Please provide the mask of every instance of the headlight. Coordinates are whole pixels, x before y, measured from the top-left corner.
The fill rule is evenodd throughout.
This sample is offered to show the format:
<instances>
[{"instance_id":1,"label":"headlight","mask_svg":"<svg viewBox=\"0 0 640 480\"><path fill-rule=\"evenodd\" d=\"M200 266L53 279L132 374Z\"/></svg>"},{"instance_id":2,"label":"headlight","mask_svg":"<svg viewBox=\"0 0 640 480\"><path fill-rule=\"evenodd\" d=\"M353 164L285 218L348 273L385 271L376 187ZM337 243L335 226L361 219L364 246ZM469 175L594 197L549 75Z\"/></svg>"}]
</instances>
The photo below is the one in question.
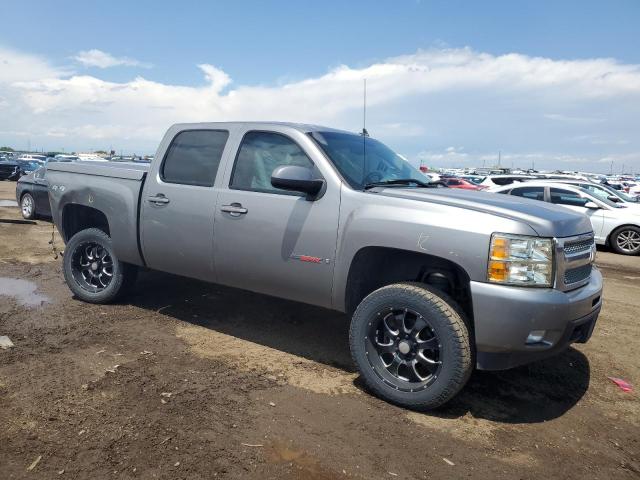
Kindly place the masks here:
<instances>
[{"instance_id":1,"label":"headlight","mask_svg":"<svg viewBox=\"0 0 640 480\"><path fill-rule=\"evenodd\" d=\"M525 286L549 287L553 286L553 268L554 246L553 239L527 236L493 233L491 240L487 277L489 282L512 285Z\"/></svg>"}]
</instances>

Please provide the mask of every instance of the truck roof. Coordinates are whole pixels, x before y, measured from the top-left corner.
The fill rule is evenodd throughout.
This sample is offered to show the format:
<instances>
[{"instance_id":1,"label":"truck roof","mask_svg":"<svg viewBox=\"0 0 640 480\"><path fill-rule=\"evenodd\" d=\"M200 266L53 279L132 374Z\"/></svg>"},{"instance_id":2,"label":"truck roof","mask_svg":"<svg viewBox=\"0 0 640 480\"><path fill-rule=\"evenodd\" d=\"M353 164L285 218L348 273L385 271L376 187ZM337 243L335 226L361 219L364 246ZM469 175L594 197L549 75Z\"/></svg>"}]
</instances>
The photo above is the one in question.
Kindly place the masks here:
<instances>
[{"instance_id":1,"label":"truck roof","mask_svg":"<svg viewBox=\"0 0 640 480\"><path fill-rule=\"evenodd\" d=\"M320 131L326 132L328 131L345 133L350 134L359 134L356 132L349 131L318 125L301 123L270 121L231 121L227 122L209 122L187 123L179 123L175 124L170 128L185 129L210 128L228 128L240 126L259 129L273 127L286 127L298 130L305 133Z\"/></svg>"}]
</instances>

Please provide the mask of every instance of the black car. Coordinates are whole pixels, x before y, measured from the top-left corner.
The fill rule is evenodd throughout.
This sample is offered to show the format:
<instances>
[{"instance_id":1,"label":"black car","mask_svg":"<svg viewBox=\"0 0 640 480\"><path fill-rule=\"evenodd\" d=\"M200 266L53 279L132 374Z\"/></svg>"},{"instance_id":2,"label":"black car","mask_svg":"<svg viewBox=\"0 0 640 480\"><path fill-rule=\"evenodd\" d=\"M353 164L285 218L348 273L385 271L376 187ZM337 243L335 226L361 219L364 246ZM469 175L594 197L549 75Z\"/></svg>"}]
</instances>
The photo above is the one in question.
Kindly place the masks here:
<instances>
[{"instance_id":1,"label":"black car","mask_svg":"<svg viewBox=\"0 0 640 480\"><path fill-rule=\"evenodd\" d=\"M41 167L33 172L23 176L19 179L16 185L16 198L21 209L22 214L25 219L32 219L38 216L47 217L51 217L51 211L48 194L48 183L46 179L46 167Z\"/></svg>"},{"instance_id":2,"label":"black car","mask_svg":"<svg viewBox=\"0 0 640 480\"><path fill-rule=\"evenodd\" d=\"M17 159L16 162L20 165L22 176L33 172L44 165L44 164L34 160L25 160Z\"/></svg>"},{"instance_id":3,"label":"black car","mask_svg":"<svg viewBox=\"0 0 640 480\"><path fill-rule=\"evenodd\" d=\"M39 162L32 160L13 159L0 162L0 180L17 180L22 176L31 173L42 166Z\"/></svg>"},{"instance_id":4,"label":"black car","mask_svg":"<svg viewBox=\"0 0 640 480\"><path fill-rule=\"evenodd\" d=\"M19 179L22 174L22 170L20 165L17 161L13 160L9 160L5 161L0 161L0 180L15 180Z\"/></svg>"}]
</instances>

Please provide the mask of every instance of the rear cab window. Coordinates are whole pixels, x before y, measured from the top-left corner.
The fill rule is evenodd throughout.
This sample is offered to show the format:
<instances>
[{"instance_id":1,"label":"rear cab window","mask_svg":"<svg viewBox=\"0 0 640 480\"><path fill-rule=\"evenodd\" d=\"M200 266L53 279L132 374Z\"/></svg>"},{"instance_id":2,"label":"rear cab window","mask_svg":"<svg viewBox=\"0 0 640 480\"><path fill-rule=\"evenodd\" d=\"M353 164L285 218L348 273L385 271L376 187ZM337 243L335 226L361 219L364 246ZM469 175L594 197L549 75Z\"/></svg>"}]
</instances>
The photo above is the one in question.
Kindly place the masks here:
<instances>
[{"instance_id":1,"label":"rear cab window","mask_svg":"<svg viewBox=\"0 0 640 480\"><path fill-rule=\"evenodd\" d=\"M163 182L179 184L209 187L213 186L228 137L230 132L223 130L188 130L177 133L168 149L160 170L160 175Z\"/></svg>"}]
</instances>

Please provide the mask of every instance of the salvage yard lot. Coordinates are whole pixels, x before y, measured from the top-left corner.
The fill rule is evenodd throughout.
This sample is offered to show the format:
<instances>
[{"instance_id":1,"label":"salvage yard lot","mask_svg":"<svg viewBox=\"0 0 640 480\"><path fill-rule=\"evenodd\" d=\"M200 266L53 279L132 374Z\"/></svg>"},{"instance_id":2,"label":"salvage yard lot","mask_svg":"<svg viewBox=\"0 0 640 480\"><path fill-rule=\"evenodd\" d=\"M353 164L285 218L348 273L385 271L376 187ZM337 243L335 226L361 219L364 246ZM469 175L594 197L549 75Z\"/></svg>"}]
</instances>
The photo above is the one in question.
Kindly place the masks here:
<instances>
[{"instance_id":1,"label":"salvage yard lot","mask_svg":"<svg viewBox=\"0 0 640 480\"><path fill-rule=\"evenodd\" d=\"M23 222L16 207L0 207L0 295L0 320L0 335L8 335L16 347L0 351L0 478L289 478L312 479L347 478L640 478L640 404L637 391L624 393L606 377L621 377L636 385L640 376L640 260L599 251L597 261L605 276L604 306L592 340L551 359L504 372L476 372L463 392L445 407L432 413L415 413L389 405L364 391L348 355L348 318L335 312L155 272L142 272L133 293L116 305L96 306L74 300L62 279L60 258L55 260L51 245L52 225L47 221ZM15 182L0 182L0 199L14 199ZM55 245L64 248L56 233Z\"/></svg>"}]
</instances>

